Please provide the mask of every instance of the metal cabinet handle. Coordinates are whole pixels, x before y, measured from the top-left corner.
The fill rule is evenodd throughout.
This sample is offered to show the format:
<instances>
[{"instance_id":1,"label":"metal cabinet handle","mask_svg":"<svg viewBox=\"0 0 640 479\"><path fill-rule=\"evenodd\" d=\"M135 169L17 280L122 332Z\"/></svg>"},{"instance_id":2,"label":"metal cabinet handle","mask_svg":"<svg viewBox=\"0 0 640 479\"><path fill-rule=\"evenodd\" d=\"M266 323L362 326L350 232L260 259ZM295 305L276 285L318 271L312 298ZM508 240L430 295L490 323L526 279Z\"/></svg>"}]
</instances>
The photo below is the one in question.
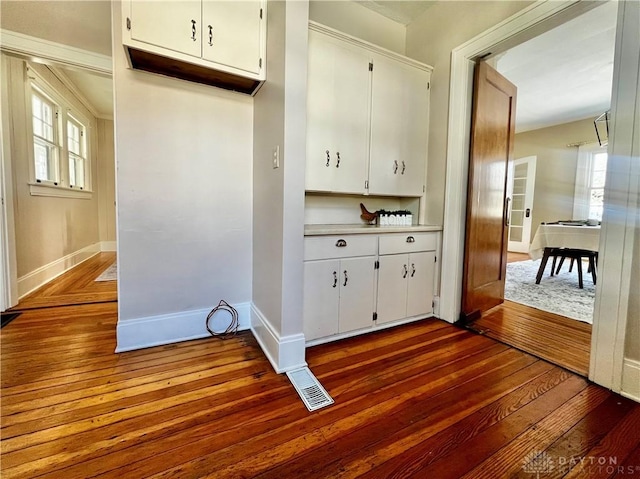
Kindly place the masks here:
<instances>
[{"instance_id":1,"label":"metal cabinet handle","mask_svg":"<svg viewBox=\"0 0 640 479\"><path fill-rule=\"evenodd\" d=\"M208 41L209 46L211 46L213 45L212 40L213 40L213 36L212 25L208 25L209 35L209 43Z\"/></svg>"},{"instance_id":2,"label":"metal cabinet handle","mask_svg":"<svg viewBox=\"0 0 640 479\"><path fill-rule=\"evenodd\" d=\"M406 263L404 266L403 264L403 276L401 277L405 278L407 277L408 271Z\"/></svg>"},{"instance_id":3,"label":"metal cabinet handle","mask_svg":"<svg viewBox=\"0 0 640 479\"><path fill-rule=\"evenodd\" d=\"M510 206L511 198L507 197L505 201L505 226L508 227L510 226L510 214L511 214L510 210Z\"/></svg>"},{"instance_id":4,"label":"metal cabinet handle","mask_svg":"<svg viewBox=\"0 0 640 479\"><path fill-rule=\"evenodd\" d=\"M326 150L327 159L326 163L326 167L329 167L330 163L330 154L329 150Z\"/></svg>"},{"instance_id":5,"label":"metal cabinet handle","mask_svg":"<svg viewBox=\"0 0 640 479\"><path fill-rule=\"evenodd\" d=\"M409 243L415 243L415 238L413 236L409 236L406 238L406 242Z\"/></svg>"},{"instance_id":6,"label":"metal cabinet handle","mask_svg":"<svg viewBox=\"0 0 640 479\"><path fill-rule=\"evenodd\" d=\"M416 270L415 265L413 262L411 265L412 270L411 271L411 277L414 277Z\"/></svg>"},{"instance_id":7,"label":"metal cabinet handle","mask_svg":"<svg viewBox=\"0 0 640 479\"><path fill-rule=\"evenodd\" d=\"M347 270L344 270L344 281L343 286L346 286L348 281Z\"/></svg>"},{"instance_id":8,"label":"metal cabinet handle","mask_svg":"<svg viewBox=\"0 0 640 479\"><path fill-rule=\"evenodd\" d=\"M343 239L339 239L336 243L336 247L345 247L347 246L347 242Z\"/></svg>"},{"instance_id":9,"label":"metal cabinet handle","mask_svg":"<svg viewBox=\"0 0 640 479\"><path fill-rule=\"evenodd\" d=\"M394 160L394 162L393 173L396 174L398 169L398 164L397 160Z\"/></svg>"},{"instance_id":10,"label":"metal cabinet handle","mask_svg":"<svg viewBox=\"0 0 640 479\"><path fill-rule=\"evenodd\" d=\"M340 162L340 153L338 152L336 152L337 160L336 168L339 168Z\"/></svg>"},{"instance_id":11,"label":"metal cabinet handle","mask_svg":"<svg viewBox=\"0 0 640 479\"><path fill-rule=\"evenodd\" d=\"M191 27L192 33L191 39L194 41L196 41L196 22L195 20L191 20L191 24L192 28Z\"/></svg>"},{"instance_id":12,"label":"metal cabinet handle","mask_svg":"<svg viewBox=\"0 0 640 479\"><path fill-rule=\"evenodd\" d=\"M332 287L335 288L337 287L338 278L337 277L337 273L335 270L333 273L334 280L333 285Z\"/></svg>"},{"instance_id":13,"label":"metal cabinet handle","mask_svg":"<svg viewBox=\"0 0 640 479\"><path fill-rule=\"evenodd\" d=\"M403 161L402 161L402 168L401 173L403 176L406 168L405 162Z\"/></svg>"}]
</instances>

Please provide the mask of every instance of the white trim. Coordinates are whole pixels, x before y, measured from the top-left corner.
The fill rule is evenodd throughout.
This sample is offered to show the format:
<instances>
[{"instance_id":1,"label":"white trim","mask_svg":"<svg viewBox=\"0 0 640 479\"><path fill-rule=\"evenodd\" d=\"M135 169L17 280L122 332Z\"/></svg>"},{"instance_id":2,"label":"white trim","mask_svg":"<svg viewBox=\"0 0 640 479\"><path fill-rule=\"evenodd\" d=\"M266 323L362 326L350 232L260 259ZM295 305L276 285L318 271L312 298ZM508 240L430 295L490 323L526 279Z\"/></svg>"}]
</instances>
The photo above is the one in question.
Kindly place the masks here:
<instances>
[{"instance_id":1,"label":"white trim","mask_svg":"<svg viewBox=\"0 0 640 479\"><path fill-rule=\"evenodd\" d=\"M74 267L100 252L100 243L93 244L67 255L41 267L19 278L18 279L18 296L21 298L64 273Z\"/></svg>"},{"instance_id":2,"label":"white trim","mask_svg":"<svg viewBox=\"0 0 640 479\"><path fill-rule=\"evenodd\" d=\"M625 359L624 362L622 376L622 390L620 394L635 401L640 402L640 361L629 359Z\"/></svg>"},{"instance_id":3,"label":"white trim","mask_svg":"<svg viewBox=\"0 0 640 479\"><path fill-rule=\"evenodd\" d=\"M113 69L111 56L101 54L58 43L12 31L4 29L0 29L1 47L3 51L30 57L34 57L63 64L69 66L82 68L91 71L106 74L112 74Z\"/></svg>"},{"instance_id":4,"label":"white trim","mask_svg":"<svg viewBox=\"0 0 640 479\"><path fill-rule=\"evenodd\" d=\"M90 190L83 190L70 188L56 185L52 185L45 183L29 183L30 194L33 196L60 197L64 198L85 199L91 199L93 192Z\"/></svg>"},{"instance_id":5,"label":"white trim","mask_svg":"<svg viewBox=\"0 0 640 479\"><path fill-rule=\"evenodd\" d=\"M117 342L116 353L203 338L212 337L206 328L206 318L212 309L203 309L125 320L119 320L116 328ZM238 330L247 330L251 327L249 315L250 303L246 302L232 305L237 311L239 324Z\"/></svg>"},{"instance_id":6,"label":"white trim","mask_svg":"<svg viewBox=\"0 0 640 479\"><path fill-rule=\"evenodd\" d=\"M105 252L116 252L117 250L117 242L115 241L104 241L100 242L100 251Z\"/></svg>"},{"instance_id":7,"label":"white trim","mask_svg":"<svg viewBox=\"0 0 640 479\"><path fill-rule=\"evenodd\" d=\"M280 336L259 309L252 303L250 308L251 316L251 329L253 334L264 353L274 369L278 374L308 366L305 360L305 340L303 334L297 334L286 336Z\"/></svg>"},{"instance_id":8,"label":"white trim","mask_svg":"<svg viewBox=\"0 0 640 479\"><path fill-rule=\"evenodd\" d=\"M446 172L446 183L442 248L441 304L440 315L442 319L452 323L459 319L461 304L466 207L471 110L471 100L473 77L473 59L499 45L503 46L508 42L513 42L521 33L532 38L546 20L557 22L559 13L576 4L578 9L595 7L587 2L569 1L541 1L533 4L453 50L451 57L451 64Z\"/></svg>"},{"instance_id":9,"label":"white trim","mask_svg":"<svg viewBox=\"0 0 640 479\"><path fill-rule=\"evenodd\" d=\"M318 23L311 21L309 23L309 30L318 32L336 39L365 49L383 56L431 73L433 71L433 67L413 59L371 43Z\"/></svg>"}]
</instances>

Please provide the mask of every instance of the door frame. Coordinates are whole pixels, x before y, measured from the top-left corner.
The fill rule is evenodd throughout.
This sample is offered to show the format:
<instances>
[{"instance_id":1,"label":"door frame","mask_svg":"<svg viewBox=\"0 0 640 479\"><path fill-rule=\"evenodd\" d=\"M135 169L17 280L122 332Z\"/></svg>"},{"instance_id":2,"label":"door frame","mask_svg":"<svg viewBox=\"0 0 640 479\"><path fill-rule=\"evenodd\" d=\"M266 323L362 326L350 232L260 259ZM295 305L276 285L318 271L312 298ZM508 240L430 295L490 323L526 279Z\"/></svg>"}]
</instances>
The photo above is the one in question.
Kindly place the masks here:
<instances>
[{"instance_id":1,"label":"door frame","mask_svg":"<svg viewBox=\"0 0 640 479\"><path fill-rule=\"evenodd\" d=\"M467 183L474 59L490 53L496 54L536 36L598 6L596 2L585 2L572 0L559 2L549 1L535 3L451 51L451 65L443 237L441 288L440 309L439 317L452 323L460 317L461 304L466 208L466 189ZM632 211L625 211L623 223L609 226L606 215L603 222L600 247L601 279L596 297L589 378L595 382L621 392L629 287L632 272L630 265L623 265L619 255L623 250L627 254L634 243L635 217ZM614 64L614 84L612 98L618 99L612 103L631 110L638 101L637 81L639 40L637 25L633 25L633 9L639 8L636 2L619 2L616 40L616 58ZM622 190L617 191L627 201L637 195L637 186L621 180L626 175L630 175L640 152L633 150L633 127L638 127L638 112L626 111L613 111L613 125L617 119L628 124L618 130L609 142L609 153L620 151L621 172L617 173ZM599 314L606 304L607 311L618 310L618 315ZM618 52L624 35L626 48L624 52ZM626 24L622 13L628 10ZM610 287L601 285L609 281L613 282ZM621 157L624 150L629 156L625 159ZM606 257L610 258L610 265L605 265Z\"/></svg>"}]
</instances>

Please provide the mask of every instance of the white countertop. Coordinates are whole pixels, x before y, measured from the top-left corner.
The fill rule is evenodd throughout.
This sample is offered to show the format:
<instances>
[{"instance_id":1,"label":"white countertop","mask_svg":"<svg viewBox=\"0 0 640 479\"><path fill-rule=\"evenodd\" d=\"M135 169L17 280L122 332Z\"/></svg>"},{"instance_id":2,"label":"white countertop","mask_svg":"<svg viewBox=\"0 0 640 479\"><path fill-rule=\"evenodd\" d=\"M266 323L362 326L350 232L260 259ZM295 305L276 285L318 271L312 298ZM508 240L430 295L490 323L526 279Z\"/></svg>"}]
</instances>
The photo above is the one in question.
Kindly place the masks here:
<instances>
[{"instance_id":1,"label":"white countertop","mask_svg":"<svg viewBox=\"0 0 640 479\"><path fill-rule=\"evenodd\" d=\"M427 232L442 231L442 225L424 225L402 226L384 226L360 224L315 224L313 225L305 225L304 236L334 235L347 234L375 234L394 233L417 232Z\"/></svg>"}]
</instances>

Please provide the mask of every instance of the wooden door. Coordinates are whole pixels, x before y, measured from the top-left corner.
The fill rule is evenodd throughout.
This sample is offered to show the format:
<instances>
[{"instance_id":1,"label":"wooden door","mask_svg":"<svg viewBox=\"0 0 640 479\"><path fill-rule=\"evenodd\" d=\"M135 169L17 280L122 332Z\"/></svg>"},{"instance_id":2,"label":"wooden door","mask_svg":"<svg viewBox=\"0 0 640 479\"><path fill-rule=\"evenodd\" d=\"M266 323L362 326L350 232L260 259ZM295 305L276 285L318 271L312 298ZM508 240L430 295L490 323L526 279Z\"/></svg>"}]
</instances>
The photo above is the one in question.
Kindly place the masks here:
<instances>
[{"instance_id":1,"label":"wooden door","mask_svg":"<svg viewBox=\"0 0 640 479\"><path fill-rule=\"evenodd\" d=\"M306 341L337 334L338 328L340 277L340 260L308 261L304 262L304 291L303 314L303 329Z\"/></svg>"},{"instance_id":2,"label":"wooden door","mask_svg":"<svg viewBox=\"0 0 640 479\"><path fill-rule=\"evenodd\" d=\"M506 271L508 231L508 212L510 199L507 194L507 178L509 163L512 159L515 128L516 87L484 62L476 64L473 103L467 205L464 267L461 316L463 320L469 320L479 316L483 312L503 302Z\"/></svg>"},{"instance_id":3,"label":"wooden door","mask_svg":"<svg viewBox=\"0 0 640 479\"><path fill-rule=\"evenodd\" d=\"M204 59L256 74L260 72L261 33L262 19L260 14L261 2L245 0L241 1L233 1L205 0L202 4L202 54Z\"/></svg>"},{"instance_id":4,"label":"wooden door","mask_svg":"<svg viewBox=\"0 0 640 479\"><path fill-rule=\"evenodd\" d=\"M201 57L201 35L202 31L201 18L201 1L168 1L162 2L133 0L131 4L131 37L136 40L165 48L197 57Z\"/></svg>"},{"instance_id":5,"label":"wooden door","mask_svg":"<svg viewBox=\"0 0 640 479\"><path fill-rule=\"evenodd\" d=\"M369 183L369 194L404 196L421 196L426 180L426 166L429 111L429 87L430 73L410 65L375 54L373 58L373 67L371 113L371 141Z\"/></svg>"},{"instance_id":6,"label":"wooden door","mask_svg":"<svg viewBox=\"0 0 640 479\"><path fill-rule=\"evenodd\" d=\"M514 161L513 169L512 190L512 199L510 213L509 236L508 251L523 253L528 253L531 239L532 219L532 214L534 195L536 167L537 156L531 156L529 157L521 158Z\"/></svg>"},{"instance_id":7,"label":"wooden door","mask_svg":"<svg viewBox=\"0 0 640 479\"><path fill-rule=\"evenodd\" d=\"M374 291L374 276L375 256L342 259L340 263L340 272L339 331L341 333L360 329L369 328L373 325Z\"/></svg>"},{"instance_id":8,"label":"wooden door","mask_svg":"<svg viewBox=\"0 0 640 479\"><path fill-rule=\"evenodd\" d=\"M407 308L406 316L411 317L430 313L433 309L433 298L435 267L435 252L410 253L408 263L409 274L408 277Z\"/></svg>"},{"instance_id":9,"label":"wooden door","mask_svg":"<svg viewBox=\"0 0 640 479\"><path fill-rule=\"evenodd\" d=\"M369 56L365 51L317 32L310 31L309 38L307 115L307 137L306 190L362 194L366 192L369 132L369 112L370 90Z\"/></svg>"}]
</instances>

